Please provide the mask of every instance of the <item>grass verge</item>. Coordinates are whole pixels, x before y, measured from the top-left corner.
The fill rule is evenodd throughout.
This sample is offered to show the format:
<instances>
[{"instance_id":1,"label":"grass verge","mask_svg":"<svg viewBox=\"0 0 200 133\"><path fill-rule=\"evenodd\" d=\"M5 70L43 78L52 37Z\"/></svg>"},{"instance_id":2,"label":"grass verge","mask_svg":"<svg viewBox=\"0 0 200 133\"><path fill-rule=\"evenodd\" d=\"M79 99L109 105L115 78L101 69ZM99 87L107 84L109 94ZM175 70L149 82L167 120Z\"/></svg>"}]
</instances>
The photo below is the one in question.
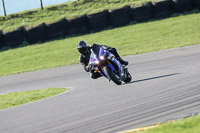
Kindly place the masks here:
<instances>
[{"instance_id":1,"label":"grass verge","mask_svg":"<svg viewBox=\"0 0 200 133\"><path fill-rule=\"evenodd\" d=\"M162 124L159 126L155 128L149 129L144 131L136 132L139 133L199 133L200 129L200 115L195 115L197 116L194 116L184 119L176 121L169 122ZM128 132L131 133L136 133L134 132Z\"/></svg>"},{"instance_id":2,"label":"grass verge","mask_svg":"<svg viewBox=\"0 0 200 133\"><path fill-rule=\"evenodd\" d=\"M36 90L32 91L18 92L12 92L0 95L0 110L3 109L8 108L19 105L35 101L52 96L66 91L68 89L62 88L47 88L49 89Z\"/></svg>"},{"instance_id":3,"label":"grass verge","mask_svg":"<svg viewBox=\"0 0 200 133\"><path fill-rule=\"evenodd\" d=\"M94 43L101 44L105 44L114 47L118 50L119 54L123 56L142 53L164 49L181 47L196 44L200 44L200 14L199 9L191 14L186 14L172 17L167 19L159 20L153 20L149 22L130 25L123 27L107 30L100 32L81 36L73 37L62 38L57 40L47 42L42 44L38 44L10 50L0 52L0 76L19 73L29 71L37 70L62 66L73 64L79 62L79 54L76 48L77 41L84 40L89 44Z\"/></svg>"},{"instance_id":4,"label":"grass verge","mask_svg":"<svg viewBox=\"0 0 200 133\"><path fill-rule=\"evenodd\" d=\"M122 7L126 5L139 4L144 3L150 1L159 1L157 0L78 0L80 1L75 0L77 1L72 1L57 5L46 7L42 10L39 9L27 11L15 14L7 15L9 16L5 17L0 16L0 30L5 31L3 32L10 31L11 31L21 26L24 26L28 28L38 25L44 22L47 23L51 23L59 20L63 18L74 18L82 15L94 13L102 11L108 9L114 9Z\"/></svg>"}]
</instances>

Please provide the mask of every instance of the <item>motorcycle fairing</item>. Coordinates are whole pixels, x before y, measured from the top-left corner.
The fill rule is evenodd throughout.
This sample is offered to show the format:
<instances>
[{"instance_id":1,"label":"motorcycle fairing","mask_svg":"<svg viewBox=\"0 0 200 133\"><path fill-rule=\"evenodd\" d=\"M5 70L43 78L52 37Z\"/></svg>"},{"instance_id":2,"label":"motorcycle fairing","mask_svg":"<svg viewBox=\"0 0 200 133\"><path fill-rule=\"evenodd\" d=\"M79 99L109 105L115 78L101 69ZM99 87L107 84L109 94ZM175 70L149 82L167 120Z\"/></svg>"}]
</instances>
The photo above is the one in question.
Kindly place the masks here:
<instances>
[{"instance_id":1,"label":"motorcycle fairing","mask_svg":"<svg viewBox=\"0 0 200 133\"><path fill-rule=\"evenodd\" d=\"M106 64L112 71L116 71L116 68L112 65L115 65L117 68L118 73L121 79L121 63L120 65L119 61L116 60L114 55L101 47L95 47L97 48L92 48L91 51L90 62L89 60L90 64L95 64L96 61L101 62L101 61L100 57L103 56L107 59L110 60L108 64ZM109 79L109 77L105 71L104 72L103 67L105 67L105 63L104 65L103 63L101 67L98 67L99 73L103 76L104 76ZM111 63L112 62L114 63Z\"/></svg>"}]
</instances>

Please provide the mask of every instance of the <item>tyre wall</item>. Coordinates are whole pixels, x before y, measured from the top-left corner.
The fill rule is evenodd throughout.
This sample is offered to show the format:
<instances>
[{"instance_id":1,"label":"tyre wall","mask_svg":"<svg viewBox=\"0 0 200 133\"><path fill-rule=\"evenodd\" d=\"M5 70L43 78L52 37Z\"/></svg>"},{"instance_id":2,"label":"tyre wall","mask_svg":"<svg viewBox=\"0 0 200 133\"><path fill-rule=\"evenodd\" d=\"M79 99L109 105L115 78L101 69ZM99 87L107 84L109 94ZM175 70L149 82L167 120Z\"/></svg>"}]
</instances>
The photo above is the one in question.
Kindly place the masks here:
<instances>
[{"instance_id":1,"label":"tyre wall","mask_svg":"<svg viewBox=\"0 0 200 133\"><path fill-rule=\"evenodd\" d=\"M194 9L193 4L193 0L173 0L174 4L174 8L176 13L182 13L188 11L192 11L190 10Z\"/></svg>"},{"instance_id":2,"label":"tyre wall","mask_svg":"<svg viewBox=\"0 0 200 133\"><path fill-rule=\"evenodd\" d=\"M21 27L15 30L10 32L4 33L4 43L6 47L16 47L23 43L24 39L23 32L24 34L24 27Z\"/></svg>"},{"instance_id":3,"label":"tyre wall","mask_svg":"<svg viewBox=\"0 0 200 133\"><path fill-rule=\"evenodd\" d=\"M173 2L170 0L165 0L167 1L162 1L154 3L153 2L152 14L153 12L153 17L157 19L167 18L167 17L171 16L174 10L173 7Z\"/></svg>"},{"instance_id":4,"label":"tyre wall","mask_svg":"<svg viewBox=\"0 0 200 133\"><path fill-rule=\"evenodd\" d=\"M88 30L91 32L97 32L102 30L108 27L109 27L108 12L108 10L105 10L105 11L93 14L87 15L88 23Z\"/></svg>"},{"instance_id":5,"label":"tyre wall","mask_svg":"<svg viewBox=\"0 0 200 133\"><path fill-rule=\"evenodd\" d=\"M0 49L4 47L5 46L4 41L4 35L2 31L0 31Z\"/></svg>"},{"instance_id":6,"label":"tyre wall","mask_svg":"<svg viewBox=\"0 0 200 133\"><path fill-rule=\"evenodd\" d=\"M111 10L109 12L109 22L112 27L118 27L123 26L129 23L130 22L129 9L130 7L127 6L119 9Z\"/></svg>"},{"instance_id":7,"label":"tyre wall","mask_svg":"<svg viewBox=\"0 0 200 133\"><path fill-rule=\"evenodd\" d=\"M148 20L153 18L152 10L153 6L151 2L148 3L143 5L142 5L138 7L133 8L135 7L130 8L130 12L131 20L134 21L141 22L148 21Z\"/></svg>"},{"instance_id":8,"label":"tyre wall","mask_svg":"<svg viewBox=\"0 0 200 133\"><path fill-rule=\"evenodd\" d=\"M195 8L198 8L200 11L200 0L194 0L193 3Z\"/></svg>"},{"instance_id":9,"label":"tyre wall","mask_svg":"<svg viewBox=\"0 0 200 133\"><path fill-rule=\"evenodd\" d=\"M29 44L31 44L39 42L45 42L43 41L47 40L47 38L46 25L43 23L37 26L26 30L25 34L25 38Z\"/></svg>"},{"instance_id":10,"label":"tyre wall","mask_svg":"<svg viewBox=\"0 0 200 133\"><path fill-rule=\"evenodd\" d=\"M46 25L46 32L45 30L47 37L47 39L52 40L50 39L55 39L61 37L63 37L67 35L67 29L66 31L67 27L67 21L66 19L62 19L60 20L57 22L56 22L49 24Z\"/></svg>"},{"instance_id":11,"label":"tyre wall","mask_svg":"<svg viewBox=\"0 0 200 133\"><path fill-rule=\"evenodd\" d=\"M126 25L131 21L142 22L147 21L151 19L160 19L169 17L173 13L181 13L192 10L196 8L200 9L200 0L165 0L155 3L149 2L145 4L138 6L139 7L127 6L113 10L107 10L97 13L86 15L81 16L77 18L71 19L62 19L57 22L52 23L48 24L43 23L39 25L29 29L19 28L13 31L5 33L0 32L0 49L4 46L11 47L18 47L25 39L29 44L33 44L39 42L43 42L47 40L57 39L57 38L65 36L78 35L94 32L100 31L108 27L118 27Z\"/></svg>"},{"instance_id":12,"label":"tyre wall","mask_svg":"<svg viewBox=\"0 0 200 133\"><path fill-rule=\"evenodd\" d=\"M88 26L87 18L85 15L83 16L69 20L68 19L68 24L67 28L68 26L67 32L68 30L68 35L77 35L82 34L89 33Z\"/></svg>"}]
</instances>

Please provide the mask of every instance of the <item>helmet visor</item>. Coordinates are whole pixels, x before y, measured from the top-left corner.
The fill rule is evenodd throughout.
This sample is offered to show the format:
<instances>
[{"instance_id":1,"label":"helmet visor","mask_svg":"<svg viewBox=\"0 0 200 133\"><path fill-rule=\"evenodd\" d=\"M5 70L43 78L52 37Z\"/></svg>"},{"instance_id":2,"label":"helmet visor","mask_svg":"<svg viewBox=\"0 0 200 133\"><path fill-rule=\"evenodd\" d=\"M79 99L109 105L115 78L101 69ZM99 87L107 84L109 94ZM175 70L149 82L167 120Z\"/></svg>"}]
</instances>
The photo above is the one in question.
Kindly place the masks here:
<instances>
[{"instance_id":1,"label":"helmet visor","mask_svg":"<svg viewBox=\"0 0 200 133\"><path fill-rule=\"evenodd\" d=\"M83 48L78 48L78 51L82 54L86 53L87 49L87 47L81 47Z\"/></svg>"}]
</instances>

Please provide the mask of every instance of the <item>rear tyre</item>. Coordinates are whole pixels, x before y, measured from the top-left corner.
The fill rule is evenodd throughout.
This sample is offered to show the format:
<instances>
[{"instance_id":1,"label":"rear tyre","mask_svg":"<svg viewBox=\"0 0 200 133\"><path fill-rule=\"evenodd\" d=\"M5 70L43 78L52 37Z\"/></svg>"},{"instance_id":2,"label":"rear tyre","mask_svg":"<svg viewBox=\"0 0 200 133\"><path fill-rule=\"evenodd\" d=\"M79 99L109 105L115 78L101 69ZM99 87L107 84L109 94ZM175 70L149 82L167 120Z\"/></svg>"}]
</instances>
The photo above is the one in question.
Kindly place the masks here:
<instances>
[{"instance_id":1,"label":"rear tyre","mask_svg":"<svg viewBox=\"0 0 200 133\"><path fill-rule=\"evenodd\" d=\"M111 80L118 85L121 85L122 83L122 82L119 76L113 72L110 68L111 67L106 66L105 69L106 72Z\"/></svg>"},{"instance_id":2,"label":"rear tyre","mask_svg":"<svg viewBox=\"0 0 200 133\"><path fill-rule=\"evenodd\" d=\"M125 69L125 78L124 82L127 83L131 81L132 80L132 76L131 75L128 71L129 70Z\"/></svg>"}]
</instances>

